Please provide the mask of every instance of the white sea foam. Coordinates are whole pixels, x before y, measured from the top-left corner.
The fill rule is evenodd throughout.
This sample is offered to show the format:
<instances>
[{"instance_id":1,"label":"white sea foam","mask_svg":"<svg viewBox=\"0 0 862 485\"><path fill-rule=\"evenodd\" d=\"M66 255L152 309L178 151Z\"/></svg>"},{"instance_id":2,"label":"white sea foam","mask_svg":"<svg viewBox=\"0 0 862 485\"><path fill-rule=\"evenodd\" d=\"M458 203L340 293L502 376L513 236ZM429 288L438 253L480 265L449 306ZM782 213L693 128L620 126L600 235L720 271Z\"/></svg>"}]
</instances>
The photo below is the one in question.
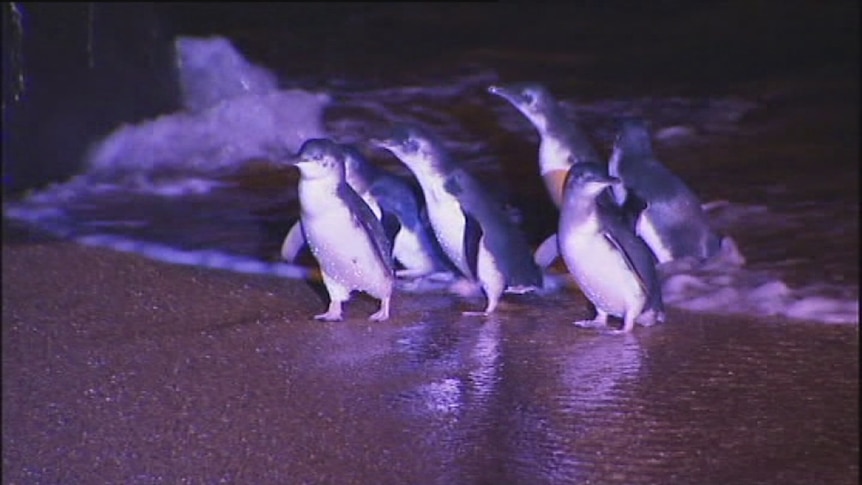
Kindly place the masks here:
<instances>
[{"instance_id":1,"label":"white sea foam","mask_svg":"<svg viewBox=\"0 0 862 485\"><path fill-rule=\"evenodd\" d=\"M105 178L163 172L186 174L212 174L235 168L252 158L268 158L273 147L296 151L306 138L324 136L325 132L322 126L322 109L328 100L327 96L295 90L260 94L247 94L224 100L199 112L183 112L165 115L134 125L121 126L94 148L87 162L89 170Z\"/></svg>"},{"instance_id":2,"label":"white sea foam","mask_svg":"<svg viewBox=\"0 0 862 485\"><path fill-rule=\"evenodd\" d=\"M89 245L136 253L165 262L290 278L317 279L317 270L261 260L216 248L190 250L108 233L112 230L148 230L147 220L129 219L127 215L107 220L98 212L76 211L104 200L121 200L129 190L159 197L182 197L191 194L207 194L223 185L213 177L240 166L249 159L268 156L274 146L295 150L305 137L326 136L321 115L330 97L301 91L279 91L271 73L242 59L228 42L203 40L201 57L214 56L214 72L199 68L183 81L187 111L169 114L135 125L121 126L92 150L87 171L63 184L56 184L4 208L5 217L31 224L53 235ZM858 322L858 292L822 284L792 288L781 278L782 265L794 266L793 261L774 261L749 268L732 239L726 239L724 251L705 266L678 261L660 267L664 297L668 306L706 313L774 316L822 322ZM352 116L329 120L329 128L340 141L361 142L372 132L403 121L428 125L476 170L496 166L498 157L455 115L440 106L462 102L464 97L484 103L500 114L500 123L528 136L535 136L534 131L511 106L481 98L485 85L497 81L496 75L484 73L426 86L389 87L377 90L341 93L337 100ZM601 101L576 105L564 99L564 108L600 139L613 137L615 116L634 113L649 118L660 139L677 141L734 128L739 119L758 105L734 98L722 99L645 98ZM706 204L713 225L724 234L742 234L754 230L779 231L804 227L804 221L772 212L765 206L748 206L720 201ZM398 291L421 292L457 291L472 295L481 290L457 281L428 279L398 282ZM546 294L565 286L567 274L546 274ZM194 65L193 54L180 65ZM234 53L205 52L227 48Z\"/></svg>"},{"instance_id":3,"label":"white sea foam","mask_svg":"<svg viewBox=\"0 0 862 485\"><path fill-rule=\"evenodd\" d=\"M279 262L268 262L241 255L218 250L184 250L163 244L148 242L111 234L90 234L82 236L76 236L72 239L83 245L108 248L117 251L137 254L155 260L174 264L224 270L238 273L267 275L293 279L311 280L320 281L319 272L313 268Z\"/></svg>"},{"instance_id":4,"label":"white sea foam","mask_svg":"<svg viewBox=\"0 0 862 485\"><path fill-rule=\"evenodd\" d=\"M181 37L176 40L177 56L184 110L134 124L123 124L91 147L85 161L85 172L67 182L31 196L30 201L67 200L95 190L108 190L112 187L167 196L205 193L222 185L211 177L235 170L251 159L270 158L274 149L296 151L306 138L326 136L323 120L323 111L330 101L329 95L298 90L279 90L274 74L245 60L227 39Z\"/></svg>"},{"instance_id":5,"label":"white sea foam","mask_svg":"<svg viewBox=\"0 0 862 485\"><path fill-rule=\"evenodd\" d=\"M678 260L662 264L658 268L662 284L662 294L666 305L696 312L731 315L774 316L828 323L859 323L858 298L839 298L827 296L823 285L792 289L776 275L775 271L745 268L745 260L731 237L724 237L720 252L710 260L702 264L686 260Z\"/></svg>"},{"instance_id":6,"label":"white sea foam","mask_svg":"<svg viewBox=\"0 0 862 485\"><path fill-rule=\"evenodd\" d=\"M247 94L266 94L276 91L278 86L275 75L265 68L254 65L245 59L227 39L218 36L209 38L179 37L175 40L175 47L180 86L183 97L183 104L187 111L198 112L209 108L225 100Z\"/></svg>"}]
</instances>

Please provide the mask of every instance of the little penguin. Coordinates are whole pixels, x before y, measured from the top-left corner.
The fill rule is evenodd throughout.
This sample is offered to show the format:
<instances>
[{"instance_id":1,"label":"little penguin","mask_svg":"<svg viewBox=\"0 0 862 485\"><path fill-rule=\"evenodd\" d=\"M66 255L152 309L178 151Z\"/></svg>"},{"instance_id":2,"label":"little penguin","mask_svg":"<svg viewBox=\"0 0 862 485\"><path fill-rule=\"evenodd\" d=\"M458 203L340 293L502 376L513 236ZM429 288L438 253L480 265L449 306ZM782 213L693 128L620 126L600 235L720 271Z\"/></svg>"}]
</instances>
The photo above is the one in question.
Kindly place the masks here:
<instances>
[{"instance_id":1,"label":"little penguin","mask_svg":"<svg viewBox=\"0 0 862 485\"><path fill-rule=\"evenodd\" d=\"M411 278L452 271L452 267L431 231L430 225L423 211L424 202L407 181L370 163L357 148L351 145L343 145L346 157L346 175L348 184L365 200L384 224L384 229L395 226L391 237L394 260L403 267L395 271L398 277ZM394 224L389 223L394 217Z\"/></svg>"},{"instance_id":2,"label":"little penguin","mask_svg":"<svg viewBox=\"0 0 862 485\"><path fill-rule=\"evenodd\" d=\"M617 204L631 208L637 208L634 215L636 233L645 241L655 255L660 264L684 257L692 257L699 261L710 258L720 250L721 238L712 230L700 200L686 184L655 157L646 123L639 118L627 118L622 120L608 168L610 175L621 179L622 183L613 187L613 194Z\"/></svg>"},{"instance_id":3,"label":"little penguin","mask_svg":"<svg viewBox=\"0 0 862 485\"><path fill-rule=\"evenodd\" d=\"M558 232L559 251L569 270L585 295L596 307L596 316L593 320L577 321L576 326L606 328L609 314L623 319L622 329L613 333L631 332L636 321L645 327L665 320L660 284L656 272L653 255L643 241L635 235L617 206L597 204L596 199L606 188L619 183L618 179L608 176L604 167L590 163L572 165L565 182Z\"/></svg>"},{"instance_id":4,"label":"little penguin","mask_svg":"<svg viewBox=\"0 0 862 485\"><path fill-rule=\"evenodd\" d=\"M487 92L501 97L509 102L525 116L534 126L540 135L539 156L539 169L547 191L555 205L559 208L562 202L563 183L570 166L576 163L589 163L604 164L586 135L575 122L566 117L557 101L543 85L535 83L513 83L505 85L490 85ZM556 235L552 235L543 242L535 252L535 258L538 264L543 267L549 266L558 257ZM610 202L610 195L605 195L603 203Z\"/></svg>"},{"instance_id":5,"label":"little penguin","mask_svg":"<svg viewBox=\"0 0 862 485\"><path fill-rule=\"evenodd\" d=\"M330 298L328 311L313 317L320 320L337 321L342 319L342 303L348 300L353 289L363 291L381 301L379 310L370 316L369 320L380 321L388 319L394 282L394 269L391 257L391 247L380 221L366 203L346 182L344 150L330 139L308 139L301 147L299 152L290 162L301 170L298 187L301 231L320 267L323 281Z\"/></svg>"},{"instance_id":6,"label":"little penguin","mask_svg":"<svg viewBox=\"0 0 862 485\"><path fill-rule=\"evenodd\" d=\"M385 231L392 244L392 254L394 259L403 269L396 269L396 276L403 278L412 278L430 275L438 275L453 271L451 265L431 232L429 224L423 210L422 202L408 182L371 164L354 145L340 144L345 156L345 171L347 184L365 201L377 218L381 220ZM292 262L306 243L298 220L287 233L281 248L282 259Z\"/></svg>"},{"instance_id":7,"label":"little penguin","mask_svg":"<svg viewBox=\"0 0 862 485\"><path fill-rule=\"evenodd\" d=\"M512 222L501 205L495 201L473 177L456 163L436 137L414 125L399 125L387 139L370 141L375 145L390 151L413 172L422 189L430 222L438 242L453 263L466 277L479 282L488 300L483 314L488 315L494 311L504 291L521 293L541 288L543 275L532 259L529 248L522 234Z\"/></svg>"}]
</instances>

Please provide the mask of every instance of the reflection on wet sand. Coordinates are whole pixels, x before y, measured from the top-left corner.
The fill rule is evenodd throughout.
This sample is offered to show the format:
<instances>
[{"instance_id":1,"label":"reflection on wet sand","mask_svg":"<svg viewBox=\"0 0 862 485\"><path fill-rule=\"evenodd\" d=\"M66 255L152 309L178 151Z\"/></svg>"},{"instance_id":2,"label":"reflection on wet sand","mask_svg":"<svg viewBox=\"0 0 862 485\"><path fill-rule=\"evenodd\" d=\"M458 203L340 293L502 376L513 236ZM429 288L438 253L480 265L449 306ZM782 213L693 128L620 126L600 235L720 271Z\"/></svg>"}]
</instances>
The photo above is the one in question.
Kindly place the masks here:
<instances>
[{"instance_id":1,"label":"reflection on wet sand","mask_svg":"<svg viewBox=\"0 0 862 485\"><path fill-rule=\"evenodd\" d=\"M543 298L505 299L497 316L486 319L461 316L462 309L473 304L444 295L402 295L393 303L398 312L391 322L373 323L363 318L376 302L358 297L346 307L344 323L311 322L310 316L321 300L303 283L211 272L150 262L138 257L59 243L3 246L3 333L4 475L11 483L227 481L237 483L855 483L858 478L858 331L856 327L714 318L671 312L668 323L622 336L603 335L573 327L571 321L588 316L584 298L575 292L560 292Z\"/></svg>"}]
</instances>

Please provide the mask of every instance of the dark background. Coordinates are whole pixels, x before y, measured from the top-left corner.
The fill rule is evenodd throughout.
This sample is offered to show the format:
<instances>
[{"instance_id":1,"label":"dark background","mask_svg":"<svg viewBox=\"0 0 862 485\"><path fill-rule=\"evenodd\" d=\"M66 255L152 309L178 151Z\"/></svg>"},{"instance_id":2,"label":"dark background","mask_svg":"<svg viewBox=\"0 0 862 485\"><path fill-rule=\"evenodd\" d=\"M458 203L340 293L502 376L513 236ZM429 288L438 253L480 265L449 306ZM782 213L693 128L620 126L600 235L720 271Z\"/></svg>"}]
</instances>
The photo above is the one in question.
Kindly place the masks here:
<instances>
[{"instance_id":1,"label":"dark background","mask_svg":"<svg viewBox=\"0 0 862 485\"><path fill-rule=\"evenodd\" d=\"M809 1L656 2L584 1L564 5L516 3L426 4L176 3L161 5L146 3L79 3L75 4L3 3L3 186L5 195L66 178L79 171L87 148L122 122L134 122L179 108L172 42L176 35L225 35L251 60L275 71L283 82L311 88L329 78L344 78L362 82L395 83L401 73L458 58L459 53L487 49L520 52L535 56L577 53L590 59L590 74L596 77L632 72L632 88L645 93L720 92L724 86L744 79L797 74L801 71L828 68L858 79L859 11L856 1L813 2ZM551 88L568 79L546 79Z\"/></svg>"}]
</instances>

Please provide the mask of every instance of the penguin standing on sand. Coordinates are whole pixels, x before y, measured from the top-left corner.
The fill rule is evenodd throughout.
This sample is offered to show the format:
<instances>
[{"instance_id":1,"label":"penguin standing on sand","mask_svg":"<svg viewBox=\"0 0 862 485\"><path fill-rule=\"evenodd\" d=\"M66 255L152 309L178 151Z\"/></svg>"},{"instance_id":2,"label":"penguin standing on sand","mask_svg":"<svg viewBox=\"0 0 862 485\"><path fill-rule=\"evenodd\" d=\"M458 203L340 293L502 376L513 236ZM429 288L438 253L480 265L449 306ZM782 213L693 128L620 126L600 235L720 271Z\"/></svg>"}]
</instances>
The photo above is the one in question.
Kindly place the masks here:
<instances>
[{"instance_id":1,"label":"penguin standing on sand","mask_svg":"<svg viewBox=\"0 0 862 485\"><path fill-rule=\"evenodd\" d=\"M381 223L369 207L345 181L344 151L338 144L326 139L310 139L305 142L291 162L301 170L298 188L300 207L300 222L303 235L320 266L323 281L330 298L328 311L313 318L332 322L342 319L342 303L348 300L352 290L361 290L380 300L380 309L368 319L381 322L389 317L390 302L394 281L394 274L390 245Z\"/></svg>"},{"instance_id":2,"label":"penguin standing on sand","mask_svg":"<svg viewBox=\"0 0 862 485\"><path fill-rule=\"evenodd\" d=\"M640 119L630 118L622 121L620 131L615 142L608 169L611 176L621 179L622 183L614 186L612 191L618 205L642 208L637 213L635 221L635 231L648 245L660 263L684 257L692 257L700 261L708 259L720 250L721 241L711 228L707 217L698 198L685 183L654 156L650 137L646 124Z\"/></svg>"},{"instance_id":3,"label":"penguin standing on sand","mask_svg":"<svg viewBox=\"0 0 862 485\"><path fill-rule=\"evenodd\" d=\"M495 309L504 291L523 292L541 288L543 275L531 258L529 247L520 232L512 223L503 210L470 175L454 162L440 142L427 133L414 126L399 126L389 138L382 140L373 140L372 143L389 151L404 163L415 175L423 191L430 222L439 243L449 258L464 275L480 284L488 299L484 314L491 314Z\"/></svg>"},{"instance_id":4,"label":"penguin standing on sand","mask_svg":"<svg viewBox=\"0 0 862 485\"><path fill-rule=\"evenodd\" d=\"M396 276L403 278L412 278L433 275L441 276L453 270L441 248L432 234L427 220L422 213L421 200L406 181L371 164L354 146L344 144L340 145L344 153L346 181L371 209L375 215L383 224L384 230L392 243L392 254L394 259L403 269L396 269ZM287 261L293 261L305 243L299 220L289 231L283 242L281 252L282 258Z\"/></svg>"},{"instance_id":5,"label":"penguin standing on sand","mask_svg":"<svg viewBox=\"0 0 862 485\"><path fill-rule=\"evenodd\" d=\"M454 270L431 232L430 225L422 212L422 202L413 189L406 181L377 167L366 160L354 146L343 145L346 157L345 161L347 182L372 208L384 224L385 229L394 225L394 234L391 238L394 260L404 268L396 270L397 277L410 278L419 277L448 272ZM395 224L388 223L393 216Z\"/></svg>"},{"instance_id":6,"label":"penguin standing on sand","mask_svg":"<svg viewBox=\"0 0 862 485\"><path fill-rule=\"evenodd\" d=\"M559 250L569 270L585 295L595 306L597 314L593 320L575 322L577 326L606 328L609 314L623 319L621 333L630 332L636 322L647 326L664 320L664 311L660 285L656 273L654 259L649 249L624 220L619 208L612 205L597 204L596 199L606 188L619 183L618 179L608 176L603 167L590 163L573 165L565 181L558 233Z\"/></svg>"},{"instance_id":7,"label":"penguin standing on sand","mask_svg":"<svg viewBox=\"0 0 862 485\"><path fill-rule=\"evenodd\" d=\"M532 83L514 83L500 86L494 85L488 87L488 92L501 97L509 102L525 116L534 126L540 135L539 156L539 169L549 195L557 207L561 207L563 191L563 183L570 167L576 163L593 163L603 165L602 160L587 137L575 122L567 118L556 100L543 85ZM543 242L535 252L535 259L541 267L548 267L558 255L556 235L552 235ZM611 202L610 195L605 195L602 203Z\"/></svg>"}]
</instances>

